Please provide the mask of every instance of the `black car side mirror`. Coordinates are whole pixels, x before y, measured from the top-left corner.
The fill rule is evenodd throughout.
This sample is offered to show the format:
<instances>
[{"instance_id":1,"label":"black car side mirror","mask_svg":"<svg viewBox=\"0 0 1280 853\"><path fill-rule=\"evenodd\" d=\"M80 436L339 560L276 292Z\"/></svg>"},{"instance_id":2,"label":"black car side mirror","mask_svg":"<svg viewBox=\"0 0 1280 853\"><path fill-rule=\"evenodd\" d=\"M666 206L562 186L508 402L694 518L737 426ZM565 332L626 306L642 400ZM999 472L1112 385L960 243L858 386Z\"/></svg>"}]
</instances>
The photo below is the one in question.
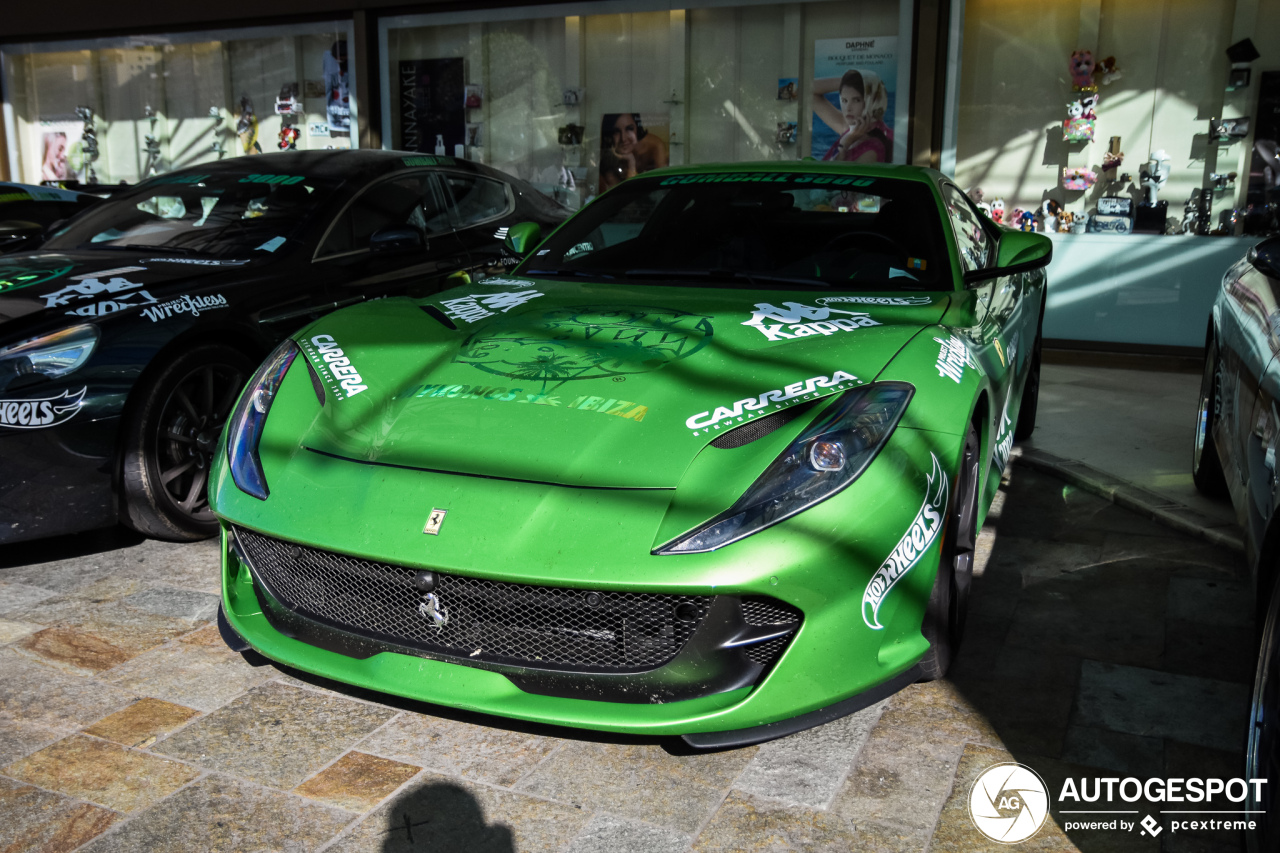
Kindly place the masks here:
<instances>
[{"instance_id":1,"label":"black car side mirror","mask_svg":"<svg viewBox=\"0 0 1280 853\"><path fill-rule=\"evenodd\" d=\"M0 249L7 250L18 247L39 239L43 234L45 230L44 226L34 222L19 220L0 221Z\"/></svg>"},{"instance_id":2,"label":"black car side mirror","mask_svg":"<svg viewBox=\"0 0 1280 853\"><path fill-rule=\"evenodd\" d=\"M1262 241L1249 249L1246 257L1249 263L1256 269L1271 278L1280 279L1280 236L1273 236Z\"/></svg>"},{"instance_id":3,"label":"black car side mirror","mask_svg":"<svg viewBox=\"0 0 1280 853\"><path fill-rule=\"evenodd\" d=\"M369 248L372 253L402 253L422 249L424 244L422 234L414 228L402 226L387 226L374 231L369 240Z\"/></svg>"}]
</instances>

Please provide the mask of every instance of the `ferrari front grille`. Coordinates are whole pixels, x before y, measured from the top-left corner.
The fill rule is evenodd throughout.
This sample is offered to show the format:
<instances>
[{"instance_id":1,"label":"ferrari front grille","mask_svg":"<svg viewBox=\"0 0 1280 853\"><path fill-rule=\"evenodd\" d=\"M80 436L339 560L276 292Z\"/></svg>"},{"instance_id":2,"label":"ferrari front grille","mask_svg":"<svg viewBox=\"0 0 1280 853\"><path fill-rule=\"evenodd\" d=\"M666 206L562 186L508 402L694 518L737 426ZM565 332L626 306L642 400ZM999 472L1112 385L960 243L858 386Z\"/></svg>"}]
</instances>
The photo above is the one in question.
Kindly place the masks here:
<instances>
[{"instance_id":1,"label":"ferrari front grille","mask_svg":"<svg viewBox=\"0 0 1280 853\"><path fill-rule=\"evenodd\" d=\"M678 654L708 611L712 596L584 590L495 581L437 572L429 596L414 585L419 570L298 545L237 527L233 530L253 573L268 595L299 615L362 637L459 659L554 670L594 672L642 672L663 666Z\"/></svg>"}]
</instances>

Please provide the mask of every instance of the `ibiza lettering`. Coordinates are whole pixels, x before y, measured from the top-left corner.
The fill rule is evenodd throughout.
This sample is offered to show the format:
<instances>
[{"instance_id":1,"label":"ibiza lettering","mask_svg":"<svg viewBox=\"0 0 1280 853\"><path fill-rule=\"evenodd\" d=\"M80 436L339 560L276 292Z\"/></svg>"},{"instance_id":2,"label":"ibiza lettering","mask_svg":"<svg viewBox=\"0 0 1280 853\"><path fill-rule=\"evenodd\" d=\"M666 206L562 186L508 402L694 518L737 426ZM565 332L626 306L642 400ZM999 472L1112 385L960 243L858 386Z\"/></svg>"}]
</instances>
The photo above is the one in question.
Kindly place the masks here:
<instances>
[{"instance_id":1,"label":"ibiza lettering","mask_svg":"<svg viewBox=\"0 0 1280 853\"><path fill-rule=\"evenodd\" d=\"M429 384L416 386L398 395L397 398L441 398L487 400L495 402L513 402L592 411L641 422L648 412L648 407L637 402L597 396L581 395L571 400L547 393L525 393L523 388L509 388L492 386L457 384Z\"/></svg>"},{"instance_id":2,"label":"ibiza lettering","mask_svg":"<svg viewBox=\"0 0 1280 853\"><path fill-rule=\"evenodd\" d=\"M505 313L533 299L545 295L536 291L527 292L507 292L491 294L474 294L441 301L447 316L470 323L492 316L499 312Z\"/></svg>"},{"instance_id":3,"label":"ibiza lettering","mask_svg":"<svg viewBox=\"0 0 1280 853\"><path fill-rule=\"evenodd\" d=\"M196 296L184 295L176 299L156 305L150 308L143 309L142 314L154 323L177 314L189 313L193 317L199 316L202 311L227 307L227 300L221 294L205 296Z\"/></svg>"},{"instance_id":4,"label":"ibiza lettering","mask_svg":"<svg viewBox=\"0 0 1280 853\"><path fill-rule=\"evenodd\" d=\"M855 375L842 371L835 371L830 377L818 376L752 397L742 399L729 406L718 407L713 411L703 411L686 419L686 426L693 431L693 435L706 434L712 430L720 430L722 422L730 421L735 425L819 396L831 391L842 390L862 383Z\"/></svg>"},{"instance_id":5,"label":"ibiza lettering","mask_svg":"<svg viewBox=\"0 0 1280 853\"><path fill-rule=\"evenodd\" d=\"M83 404L83 399L88 387L82 387L78 392L65 391L60 395L53 397L25 400L0 400L0 426L19 429L31 429L51 427L66 422L77 413Z\"/></svg>"},{"instance_id":6,"label":"ibiza lettering","mask_svg":"<svg viewBox=\"0 0 1280 853\"><path fill-rule=\"evenodd\" d=\"M750 319L742 323L755 328L771 341L797 338L820 334L829 335L839 332L856 331L860 328L881 325L865 312L855 312L821 306L813 307L794 302L784 302L782 309L769 303L757 303ZM828 320L834 313L847 316Z\"/></svg>"},{"instance_id":7,"label":"ibiza lettering","mask_svg":"<svg viewBox=\"0 0 1280 853\"><path fill-rule=\"evenodd\" d=\"M143 287L141 283L133 282L121 277L113 277L104 282L99 278L89 278L67 286L44 296L47 308L62 307L70 304L72 300L87 300L103 294L116 294Z\"/></svg>"},{"instance_id":8,"label":"ibiza lettering","mask_svg":"<svg viewBox=\"0 0 1280 853\"><path fill-rule=\"evenodd\" d=\"M891 589L915 566L937 538L942 527L948 498L948 479L935 455L931 453L932 471L928 477L924 501L915 518L889 556L873 575L866 588L862 600L862 612L865 623L874 630L882 630L884 626L879 621L879 611Z\"/></svg>"},{"instance_id":9,"label":"ibiza lettering","mask_svg":"<svg viewBox=\"0 0 1280 853\"><path fill-rule=\"evenodd\" d=\"M962 381L965 368L969 366L976 366L972 356L965 342L957 336L953 334L946 338L934 338L935 342L940 343L940 349L935 366L941 377L949 378L958 384Z\"/></svg>"},{"instance_id":10,"label":"ibiza lettering","mask_svg":"<svg viewBox=\"0 0 1280 853\"><path fill-rule=\"evenodd\" d=\"M820 305L826 305L832 303L843 303L864 304L884 306L915 306L932 304L932 298L925 296L903 297L848 296L835 296L833 297L821 297L815 301Z\"/></svg>"},{"instance_id":11,"label":"ibiza lettering","mask_svg":"<svg viewBox=\"0 0 1280 853\"><path fill-rule=\"evenodd\" d=\"M312 363L318 370L325 384L338 400L347 399L368 389L361 376L332 336L325 334L320 334L303 341L303 347Z\"/></svg>"}]
</instances>

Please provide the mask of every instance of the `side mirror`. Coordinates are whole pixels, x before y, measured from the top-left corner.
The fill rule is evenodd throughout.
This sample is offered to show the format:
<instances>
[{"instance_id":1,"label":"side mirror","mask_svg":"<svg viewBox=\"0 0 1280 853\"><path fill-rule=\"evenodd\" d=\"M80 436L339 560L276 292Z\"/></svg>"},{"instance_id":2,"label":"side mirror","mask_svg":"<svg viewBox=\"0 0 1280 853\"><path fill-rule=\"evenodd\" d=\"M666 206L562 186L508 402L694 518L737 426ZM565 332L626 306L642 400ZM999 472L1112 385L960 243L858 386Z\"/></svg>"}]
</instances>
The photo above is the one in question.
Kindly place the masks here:
<instances>
[{"instance_id":1,"label":"side mirror","mask_svg":"<svg viewBox=\"0 0 1280 853\"><path fill-rule=\"evenodd\" d=\"M1001 276L1014 275L1032 271L1047 266L1052 258L1053 245L1051 240L1042 234L1001 229L995 266L965 273L964 278L966 285Z\"/></svg>"},{"instance_id":2,"label":"side mirror","mask_svg":"<svg viewBox=\"0 0 1280 853\"><path fill-rule=\"evenodd\" d=\"M452 287L468 285L472 284L472 279L469 273L464 270L458 270L447 276L445 280L447 286Z\"/></svg>"},{"instance_id":3,"label":"side mirror","mask_svg":"<svg viewBox=\"0 0 1280 853\"><path fill-rule=\"evenodd\" d=\"M1271 278L1280 279L1280 236L1274 236L1266 239L1250 248L1246 257L1249 263L1260 272Z\"/></svg>"},{"instance_id":4,"label":"side mirror","mask_svg":"<svg viewBox=\"0 0 1280 853\"><path fill-rule=\"evenodd\" d=\"M0 241L23 240L38 237L45 232L45 227L35 222L19 220L0 221Z\"/></svg>"},{"instance_id":5,"label":"side mirror","mask_svg":"<svg viewBox=\"0 0 1280 853\"><path fill-rule=\"evenodd\" d=\"M509 251L522 258L528 255L541 240L541 228L539 224L532 222L521 222L510 227L503 242L504 247Z\"/></svg>"},{"instance_id":6,"label":"side mirror","mask_svg":"<svg viewBox=\"0 0 1280 853\"><path fill-rule=\"evenodd\" d=\"M422 248L424 243L422 235L419 231L413 228L401 226L388 226L377 230L370 236L369 247L371 252L377 254L406 252Z\"/></svg>"}]
</instances>

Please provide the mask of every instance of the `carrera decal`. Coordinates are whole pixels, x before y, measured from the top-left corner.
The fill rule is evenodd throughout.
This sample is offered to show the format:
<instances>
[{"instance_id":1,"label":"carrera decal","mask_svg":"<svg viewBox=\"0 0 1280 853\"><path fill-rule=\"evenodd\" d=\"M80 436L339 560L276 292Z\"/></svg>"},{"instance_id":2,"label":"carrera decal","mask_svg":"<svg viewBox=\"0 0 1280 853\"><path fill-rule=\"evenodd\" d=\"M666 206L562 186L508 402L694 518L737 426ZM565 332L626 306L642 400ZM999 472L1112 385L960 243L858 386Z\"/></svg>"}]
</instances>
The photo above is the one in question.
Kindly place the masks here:
<instances>
[{"instance_id":1,"label":"carrera decal","mask_svg":"<svg viewBox=\"0 0 1280 853\"><path fill-rule=\"evenodd\" d=\"M848 303L887 306L911 306L930 305L933 301L932 297L924 296L897 297L857 296L834 296L832 297L821 297L815 301L820 305L827 305L831 303Z\"/></svg>"},{"instance_id":2,"label":"carrera decal","mask_svg":"<svg viewBox=\"0 0 1280 853\"><path fill-rule=\"evenodd\" d=\"M310 338L299 341L301 347L331 392L337 400L347 399L368 389L361 376L332 336L325 334L319 334Z\"/></svg>"},{"instance_id":3,"label":"carrera decal","mask_svg":"<svg viewBox=\"0 0 1280 853\"><path fill-rule=\"evenodd\" d=\"M18 429L34 429L55 426L70 420L83 405L83 398L87 390L87 386L81 388L78 392L64 391L59 395L52 397L22 400L0 400L0 426Z\"/></svg>"},{"instance_id":4,"label":"carrera decal","mask_svg":"<svg viewBox=\"0 0 1280 853\"><path fill-rule=\"evenodd\" d=\"M782 309L769 303L757 303L750 319L741 324L757 328L770 342L819 334L830 335L839 332L856 331L860 328L881 325L865 312L857 312L823 306L813 307L794 302L784 302ZM842 314L847 316L832 320L827 319L833 314ZM773 321L774 325L769 325L769 321Z\"/></svg>"},{"instance_id":5,"label":"carrera decal","mask_svg":"<svg viewBox=\"0 0 1280 853\"><path fill-rule=\"evenodd\" d=\"M487 400L497 402L513 402L594 411L640 422L648 412L648 407L633 401L583 395L571 400L546 393L525 393L523 388L510 388L492 386L457 384L430 384L417 386L399 395L398 398L438 398Z\"/></svg>"},{"instance_id":6,"label":"carrera decal","mask_svg":"<svg viewBox=\"0 0 1280 853\"><path fill-rule=\"evenodd\" d=\"M962 381L963 374L966 367L978 368L976 362L964 341L952 333L948 338L934 338L935 342L940 343L940 350L935 364L940 376L949 378L958 384Z\"/></svg>"},{"instance_id":7,"label":"carrera decal","mask_svg":"<svg viewBox=\"0 0 1280 853\"><path fill-rule=\"evenodd\" d=\"M70 264L46 268L0 263L0 294L13 290L40 284L56 279L67 274L74 268L75 264Z\"/></svg>"},{"instance_id":8,"label":"carrera decal","mask_svg":"<svg viewBox=\"0 0 1280 853\"><path fill-rule=\"evenodd\" d=\"M474 294L440 301L448 317L470 323L492 316L499 312L504 313L544 294L536 291L509 292L490 294Z\"/></svg>"},{"instance_id":9,"label":"carrera decal","mask_svg":"<svg viewBox=\"0 0 1280 853\"><path fill-rule=\"evenodd\" d=\"M719 406L713 411L703 411L686 419L686 426L696 435L709 433L712 429L719 430L721 421L733 421L735 425L819 396L818 389L829 390L841 390L863 384L856 376L842 371L835 371L830 377L818 376L786 386L782 389L767 391L758 396L739 400L730 407Z\"/></svg>"},{"instance_id":10,"label":"carrera decal","mask_svg":"<svg viewBox=\"0 0 1280 853\"><path fill-rule=\"evenodd\" d=\"M241 266L249 263L249 260L230 260L185 258L170 257L166 258L154 258L142 260L142 263L164 263L220 267L225 266Z\"/></svg>"},{"instance_id":11,"label":"carrera decal","mask_svg":"<svg viewBox=\"0 0 1280 853\"><path fill-rule=\"evenodd\" d=\"M659 184L664 186L677 184L698 183L778 182L805 184L810 183L817 185L827 184L865 187L874 184L874 179L833 175L797 173L754 173L696 174L676 175L665 178Z\"/></svg>"},{"instance_id":12,"label":"carrera decal","mask_svg":"<svg viewBox=\"0 0 1280 853\"><path fill-rule=\"evenodd\" d=\"M897 545L869 581L862 599L862 614L866 625L874 630L882 630L884 626L879 622L878 613L889 592L918 562L937 538L942 528L948 497L948 479L935 455L931 451L932 470L927 479L925 496L922 505L915 518Z\"/></svg>"},{"instance_id":13,"label":"carrera decal","mask_svg":"<svg viewBox=\"0 0 1280 853\"><path fill-rule=\"evenodd\" d=\"M193 317L197 317L203 311L227 307L228 303L225 297L220 294L205 296L196 296L184 295L167 302L161 303L149 308L143 309L142 314L154 323L177 314L189 313Z\"/></svg>"}]
</instances>

